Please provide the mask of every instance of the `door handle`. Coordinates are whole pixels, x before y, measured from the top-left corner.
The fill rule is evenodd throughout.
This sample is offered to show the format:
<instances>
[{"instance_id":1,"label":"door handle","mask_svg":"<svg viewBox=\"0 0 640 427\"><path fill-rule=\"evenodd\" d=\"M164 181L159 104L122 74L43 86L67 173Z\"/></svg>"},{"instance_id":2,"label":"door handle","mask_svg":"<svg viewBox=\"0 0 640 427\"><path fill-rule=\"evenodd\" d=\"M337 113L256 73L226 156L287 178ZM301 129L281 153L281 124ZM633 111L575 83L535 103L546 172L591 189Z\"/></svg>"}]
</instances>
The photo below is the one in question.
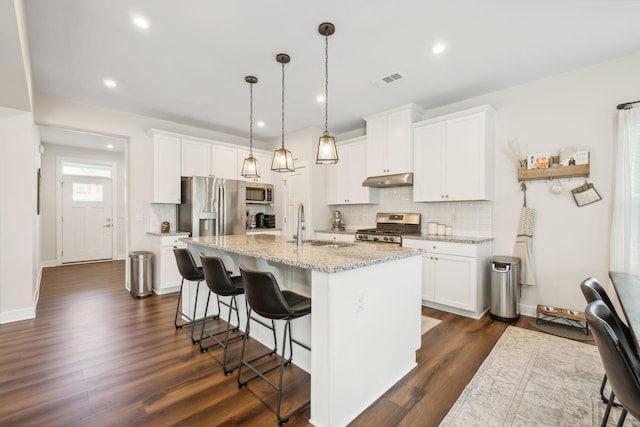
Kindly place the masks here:
<instances>
[{"instance_id":1,"label":"door handle","mask_svg":"<svg viewBox=\"0 0 640 427\"><path fill-rule=\"evenodd\" d=\"M107 224L102 227L108 228L111 227L111 224Z\"/></svg>"}]
</instances>

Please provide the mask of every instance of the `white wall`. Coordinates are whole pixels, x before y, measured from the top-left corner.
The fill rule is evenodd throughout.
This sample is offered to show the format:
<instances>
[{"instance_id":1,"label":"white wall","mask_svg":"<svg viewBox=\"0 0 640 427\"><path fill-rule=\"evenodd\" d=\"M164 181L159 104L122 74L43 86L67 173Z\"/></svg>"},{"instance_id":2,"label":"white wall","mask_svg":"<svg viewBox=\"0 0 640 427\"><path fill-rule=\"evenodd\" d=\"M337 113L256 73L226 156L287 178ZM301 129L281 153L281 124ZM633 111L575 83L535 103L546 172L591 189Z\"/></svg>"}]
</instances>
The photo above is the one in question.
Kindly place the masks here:
<instances>
[{"instance_id":1,"label":"white wall","mask_svg":"<svg viewBox=\"0 0 640 427\"><path fill-rule=\"evenodd\" d=\"M127 158L129 169L127 173L129 200L128 212L129 218L129 250L149 250L149 243L146 233L150 224L149 217L156 214L150 204L152 193L152 145L148 130L154 128L178 133L248 146L248 140L242 138L166 121L133 114L89 105L65 99L55 98L37 94L34 103L34 116L37 123L67 128L84 130L125 137L129 139ZM254 141L254 147L265 148L263 143ZM142 220L138 220L138 214L142 214Z\"/></svg>"},{"instance_id":2,"label":"white wall","mask_svg":"<svg viewBox=\"0 0 640 427\"><path fill-rule=\"evenodd\" d=\"M31 113L9 110L0 108L0 323L15 321L35 317L35 302L39 255L38 247L39 218L36 214L36 202L37 170L39 166L39 158L36 154L36 134L33 124L33 117Z\"/></svg>"},{"instance_id":3,"label":"white wall","mask_svg":"<svg viewBox=\"0 0 640 427\"><path fill-rule=\"evenodd\" d=\"M55 265L57 256L57 245L56 202L57 194L56 175L57 157L92 160L115 163L117 170L117 185L114 189L114 205L118 216L113 220L117 223L116 246L114 246L114 258L125 259L125 221L126 217L125 202L125 163L124 152L111 152L100 150L93 150L54 144L43 143L44 151L42 158L42 185L41 202L42 210L41 257L44 264Z\"/></svg>"},{"instance_id":4,"label":"white wall","mask_svg":"<svg viewBox=\"0 0 640 427\"><path fill-rule=\"evenodd\" d=\"M587 276L595 276L603 283L608 283L609 255L609 231L612 207L613 163L617 132L617 104L640 99L638 72L640 68L640 52L626 57L500 91L429 111L424 118L431 117L484 104L491 104L496 110L495 145L495 197L493 205L494 250L496 254L508 255L512 253L522 201L522 194L516 178L516 168L507 153L508 140L516 138L525 151L557 153L560 148L575 145L587 146L591 154L591 174L590 179L604 200L580 208L575 205L569 190L585 183L583 178L562 179L565 191L558 195L550 193L548 181L528 181L527 205L534 208L537 214L533 249L538 286L523 288L522 303L523 312L533 313L538 303L568 308L583 309L585 302L578 285Z\"/></svg>"}]
</instances>

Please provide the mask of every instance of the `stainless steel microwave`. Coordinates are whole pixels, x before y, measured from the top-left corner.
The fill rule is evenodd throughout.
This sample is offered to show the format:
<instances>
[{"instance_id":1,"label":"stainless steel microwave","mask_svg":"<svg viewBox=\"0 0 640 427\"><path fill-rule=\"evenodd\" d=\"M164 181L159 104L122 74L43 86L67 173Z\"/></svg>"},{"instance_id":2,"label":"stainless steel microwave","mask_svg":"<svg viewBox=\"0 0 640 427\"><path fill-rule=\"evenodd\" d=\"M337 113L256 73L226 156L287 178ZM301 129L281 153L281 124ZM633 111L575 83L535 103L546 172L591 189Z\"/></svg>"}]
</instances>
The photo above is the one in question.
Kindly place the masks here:
<instances>
[{"instance_id":1,"label":"stainless steel microwave","mask_svg":"<svg viewBox=\"0 0 640 427\"><path fill-rule=\"evenodd\" d=\"M273 204L273 184L253 183L246 183L246 203L261 204Z\"/></svg>"}]
</instances>

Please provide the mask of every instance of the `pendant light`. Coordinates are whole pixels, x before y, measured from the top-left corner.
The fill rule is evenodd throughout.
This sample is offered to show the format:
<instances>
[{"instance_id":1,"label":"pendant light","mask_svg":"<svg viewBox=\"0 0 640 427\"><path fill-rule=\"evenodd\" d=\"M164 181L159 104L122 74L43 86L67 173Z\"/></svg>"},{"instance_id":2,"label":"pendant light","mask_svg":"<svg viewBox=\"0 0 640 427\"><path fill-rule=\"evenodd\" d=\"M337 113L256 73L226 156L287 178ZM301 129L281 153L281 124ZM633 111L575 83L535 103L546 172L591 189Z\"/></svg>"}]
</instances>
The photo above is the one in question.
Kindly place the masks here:
<instances>
[{"instance_id":1,"label":"pendant light","mask_svg":"<svg viewBox=\"0 0 640 427\"><path fill-rule=\"evenodd\" d=\"M334 34L335 30L335 26L331 23L322 23L318 28L319 33L325 36L325 130L323 135L319 139L316 163L319 164L334 164L338 162L338 155L334 137L330 136L328 130L328 36Z\"/></svg>"},{"instance_id":2,"label":"pendant light","mask_svg":"<svg viewBox=\"0 0 640 427\"><path fill-rule=\"evenodd\" d=\"M280 54L276 55L276 59L282 66L282 144L280 149L275 150L271 166L271 170L277 172L294 172L295 169L291 152L285 149L284 134L284 103L285 85L284 68L285 64L290 62L290 56L286 54Z\"/></svg>"},{"instance_id":3,"label":"pendant light","mask_svg":"<svg viewBox=\"0 0 640 427\"><path fill-rule=\"evenodd\" d=\"M253 125L253 85L258 82L257 78L253 76L246 76L245 81L250 84L250 150L249 157L245 158L242 169L241 175L246 178L260 178L259 168L257 160L253 155L252 149L253 147L252 133Z\"/></svg>"}]
</instances>

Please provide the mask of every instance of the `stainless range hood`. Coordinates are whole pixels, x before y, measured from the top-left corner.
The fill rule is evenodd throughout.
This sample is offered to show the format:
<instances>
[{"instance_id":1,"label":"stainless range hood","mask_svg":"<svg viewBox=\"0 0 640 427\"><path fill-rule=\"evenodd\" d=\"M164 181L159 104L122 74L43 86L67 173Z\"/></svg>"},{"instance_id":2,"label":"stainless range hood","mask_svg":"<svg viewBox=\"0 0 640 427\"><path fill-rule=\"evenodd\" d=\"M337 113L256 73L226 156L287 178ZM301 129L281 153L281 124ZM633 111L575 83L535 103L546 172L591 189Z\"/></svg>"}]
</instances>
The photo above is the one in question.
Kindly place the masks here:
<instances>
[{"instance_id":1,"label":"stainless range hood","mask_svg":"<svg viewBox=\"0 0 640 427\"><path fill-rule=\"evenodd\" d=\"M362 186L375 187L390 187L409 186L413 186L413 173L404 173L400 174L382 176L370 177L366 178L362 185Z\"/></svg>"}]
</instances>

